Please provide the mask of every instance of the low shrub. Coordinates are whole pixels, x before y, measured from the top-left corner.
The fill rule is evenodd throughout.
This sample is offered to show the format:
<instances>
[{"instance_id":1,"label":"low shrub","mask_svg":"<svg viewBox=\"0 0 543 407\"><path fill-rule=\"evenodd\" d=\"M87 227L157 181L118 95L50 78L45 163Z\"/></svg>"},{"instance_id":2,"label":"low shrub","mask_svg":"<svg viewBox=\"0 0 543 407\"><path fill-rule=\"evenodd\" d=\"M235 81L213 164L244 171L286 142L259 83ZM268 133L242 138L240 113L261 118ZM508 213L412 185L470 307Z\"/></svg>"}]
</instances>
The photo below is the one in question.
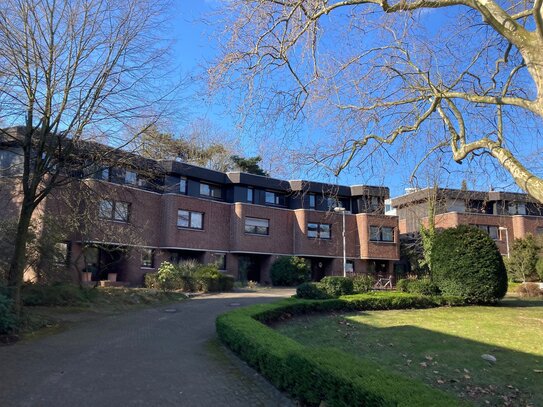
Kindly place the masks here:
<instances>
[{"instance_id":1,"label":"low shrub","mask_svg":"<svg viewBox=\"0 0 543 407\"><path fill-rule=\"evenodd\" d=\"M296 288L296 294L298 298L307 299L327 299L331 298L325 291L321 289L319 283L314 283L306 282L308 283L303 283Z\"/></svg>"},{"instance_id":2,"label":"low shrub","mask_svg":"<svg viewBox=\"0 0 543 407\"><path fill-rule=\"evenodd\" d=\"M6 334L10 333L17 328L17 319L15 315L12 311L12 300L6 296L0 293L0 334Z\"/></svg>"},{"instance_id":3,"label":"low shrub","mask_svg":"<svg viewBox=\"0 0 543 407\"><path fill-rule=\"evenodd\" d=\"M339 406L455 406L463 404L460 400L415 380L400 375L370 360L354 357L338 350L326 348L308 348L263 324L276 321L287 316L318 312L379 309L422 308L448 304L457 306L462 301L456 298L434 297L425 297L400 293L374 293L354 295L330 300L310 300L288 299L273 304L257 305L236 310L219 316L215 322L219 339L249 364L257 369L277 387L299 400L302 405L316 406L320 405Z\"/></svg>"},{"instance_id":4,"label":"low shrub","mask_svg":"<svg viewBox=\"0 0 543 407\"><path fill-rule=\"evenodd\" d=\"M519 295L521 297L530 298L534 298L543 297L543 290L540 288L538 283L523 283L517 287L516 291Z\"/></svg>"},{"instance_id":5,"label":"low shrub","mask_svg":"<svg viewBox=\"0 0 543 407\"><path fill-rule=\"evenodd\" d=\"M336 298L340 296L345 295L353 294L353 280L349 278L336 276L326 276L318 283L318 287L325 292L328 296Z\"/></svg>"},{"instance_id":6,"label":"low shrub","mask_svg":"<svg viewBox=\"0 0 543 407\"><path fill-rule=\"evenodd\" d=\"M372 290L375 284L375 278L370 275L358 275L352 278L353 286L353 293L364 293L368 292Z\"/></svg>"},{"instance_id":7,"label":"low shrub","mask_svg":"<svg viewBox=\"0 0 543 407\"><path fill-rule=\"evenodd\" d=\"M395 288L399 291L408 293L424 295L440 295L440 291L436 284L427 278L420 279L403 279L398 281Z\"/></svg>"},{"instance_id":8,"label":"low shrub","mask_svg":"<svg viewBox=\"0 0 543 407\"><path fill-rule=\"evenodd\" d=\"M310 280L310 267L305 259L294 256L285 256L276 260L272 265L270 272L271 281L274 286L296 286L302 283Z\"/></svg>"},{"instance_id":9,"label":"low shrub","mask_svg":"<svg viewBox=\"0 0 543 407\"><path fill-rule=\"evenodd\" d=\"M70 284L56 284L50 285L30 284L26 284L22 286L21 295L23 305L28 306L72 306L86 304L96 296L96 290L85 288Z\"/></svg>"},{"instance_id":10,"label":"low shrub","mask_svg":"<svg viewBox=\"0 0 543 407\"><path fill-rule=\"evenodd\" d=\"M229 291L233 289L234 283L234 278L219 271L215 265L194 265L193 262L183 262L178 265L174 265L168 262L163 262L156 273L149 273L145 275L144 282L146 287L164 290L178 290L186 292L210 292Z\"/></svg>"}]
</instances>

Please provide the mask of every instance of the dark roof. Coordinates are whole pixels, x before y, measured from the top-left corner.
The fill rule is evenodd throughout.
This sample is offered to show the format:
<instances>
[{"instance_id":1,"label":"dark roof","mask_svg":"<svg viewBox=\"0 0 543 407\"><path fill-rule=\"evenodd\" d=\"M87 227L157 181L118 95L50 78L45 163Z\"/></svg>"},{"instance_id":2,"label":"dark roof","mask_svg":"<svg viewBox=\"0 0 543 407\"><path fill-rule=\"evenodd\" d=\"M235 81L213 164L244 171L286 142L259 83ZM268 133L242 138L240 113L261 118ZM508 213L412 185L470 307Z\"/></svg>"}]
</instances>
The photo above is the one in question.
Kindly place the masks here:
<instances>
[{"instance_id":1,"label":"dark roof","mask_svg":"<svg viewBox=\"0 0 543 407\"><path fill-rule=\"evenodd\" d=\"M489 202L492 201L510 201L533 202L539 202L527 194L501 191L484 191L464 190L444 188L438 188L437 193L437 197L440 199L448 198L456 200L480 200ZM391 205L396 208L420 202L424 202L427 201L432 193L432 188L425 188L406 194L391 199Z\"/></svg>"}]
</instances>

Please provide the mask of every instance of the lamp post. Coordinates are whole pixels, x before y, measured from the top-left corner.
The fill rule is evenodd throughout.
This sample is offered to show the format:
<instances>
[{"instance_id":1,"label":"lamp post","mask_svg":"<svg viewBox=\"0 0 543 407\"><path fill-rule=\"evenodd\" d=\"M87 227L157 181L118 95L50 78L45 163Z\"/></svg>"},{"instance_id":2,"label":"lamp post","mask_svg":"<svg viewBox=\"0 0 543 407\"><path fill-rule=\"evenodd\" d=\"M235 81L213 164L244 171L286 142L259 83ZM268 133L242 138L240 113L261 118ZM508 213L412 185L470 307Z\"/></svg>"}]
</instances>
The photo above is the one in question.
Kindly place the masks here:
<instances>
[{"instance_id":1,"label":"lamp post","mask_svg":"<svg viewBox=\"0 0 543 407\"><path fill-rule=\"evenodd\" d=\"M499 227L498 229L501 231L505 231L506 244L507 256L509 259L510 257L510 251L509 244L508 233L508 229L505 227Z\"/></svg>"},{"instance_id":2,"label":"lamp post","mask_svg":"<svg viewBox=\"0 0 543 407\"><path fill-rule=\"evenodd\" d=\"M345 227L345 215L346 211L345 208L341 207L335 207L334 210L337 213L342 213L342 228L343 248L343 276L346 277L346 248Z\"/></svg>"}]
</instances>

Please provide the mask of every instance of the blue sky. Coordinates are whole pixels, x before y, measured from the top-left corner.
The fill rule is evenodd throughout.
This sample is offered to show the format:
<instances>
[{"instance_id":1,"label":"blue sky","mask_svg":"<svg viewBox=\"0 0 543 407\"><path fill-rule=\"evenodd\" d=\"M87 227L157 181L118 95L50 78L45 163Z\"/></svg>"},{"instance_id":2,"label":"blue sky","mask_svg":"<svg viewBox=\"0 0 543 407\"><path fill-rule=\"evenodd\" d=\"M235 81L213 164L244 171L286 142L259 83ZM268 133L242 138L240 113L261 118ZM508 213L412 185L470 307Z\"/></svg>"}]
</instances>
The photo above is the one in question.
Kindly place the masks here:
<instances>
[{"instance_id":1,"label":"blue sky","mask_svg":"<svg viewBox=\"0 0 543 407\"><path fill-rule=\"evenodd\" d=\"M217 55L213 36L214 26L204 22L210 15L216 2L212 0L178 0L172 13L173 19L171 37L174 41L173 56L181 71L195 79L193 83L185 92L188 99L186 110L180 117L180 129L188 121L198 118L205 118L235 138L239 138L242 153L248 156L262 153L267 158L274 161L277 168L277 160L283 159L286 165L289 157L281 156L281 140L285 140L285 134L271 134L265 139L255 137L237 128L235 118L228 115L218 101L211 100L199 95L205 84L196 80L203 67ZM360 184L385 185L390 187L392 196L401 195L406 187L413 186L408 183L411 167L405 164L401 157L392 156L387 159L386 155L380 162L367 162L357 167L352 167L335 179L332 174L317 168L289 168L280 175L295 179L301 178L326 182L336 182L340 184ZM444 168L437 171L441 184L459 188L463 179L468 180L468 186L472 188L487 189L491 186L498 189L514 190L515 188L510 179L502 176L496 176L497 172L492 172L491 160L475 161L457 166L445 157L441 162L436 162L435 166ZM299 147L303 148L304 143L316 141L327 135L320 128L304 126L297 139ZM445 14L432 11L422 16L427 22L427 27L431 31L439 27ZM418 186L426 186L428 182L424 173L419 173ZM487 174L481 177L481 169Z\"/></svg>"}]
</instances>

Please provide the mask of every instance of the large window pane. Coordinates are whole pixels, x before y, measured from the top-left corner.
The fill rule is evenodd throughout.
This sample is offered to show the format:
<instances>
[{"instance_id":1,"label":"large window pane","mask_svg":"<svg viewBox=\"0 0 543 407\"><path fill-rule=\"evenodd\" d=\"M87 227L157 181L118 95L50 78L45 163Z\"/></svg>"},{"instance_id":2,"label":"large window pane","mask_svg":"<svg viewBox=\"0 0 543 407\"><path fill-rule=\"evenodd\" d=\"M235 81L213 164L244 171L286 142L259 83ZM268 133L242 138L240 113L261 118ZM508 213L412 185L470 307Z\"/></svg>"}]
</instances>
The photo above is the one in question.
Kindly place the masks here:
<instances>
[{"instance_id":1,"label":"large window pane","mask_svg":"<svg viewBox=\"0 0 543 407\"><path fill-rule=\"evenodd\" d=\"M265 194L265 202L269 204L276 204L276 195L275 193L270 191L266 191Z\"/></svg>"},{"instance_id":2,"label":"large window pane","mask_svg":"<svg viewBox=\"0 0 543 407\"><path fill-rule=\"evenodd\" d=\"M113 214L113 202L108 200L102 200L101 202L100 200L99 211L99 217L102 218L107 219L111 219Z\"/></svg>"},{"instance_id":3,"label":"large window pane","mask_svg":"<svg viewBox=\"0 0 543 407\"><path fill-rule=\"evenodd\" d=\"M188 211L183 210L179 210L178 213L177 227L189 227L190 225L190 216Z\"/></svg>"},{"instance_id":4,"label":"large window pane","mask_svg":"<svg viewBox=\"0 0 543 407\"><path fill-rule=\"evenodd\" d=\"M318 236L318 224L314 223L308 223L307 236L311 238L317 238Z\"/></svg>"},{"instance_id":5,"label":"large window pane","mask_svg":"<svg viewBox=\"0 0 543 407\"><path fill-rule=\"evenodd\" d=\"M129 204L125 202L115 202L115 208L114 219L117 220L127 222L129 217Z\"/></svg>"},{"instance_id":6,"label":"large window pane","mask_svg":"<svg viewBox=\"0 0 543 407\"><path fill-rule=\"evenodd\" d=\"M125 183L133 185L136 185L137 181L137 174L134 172L130 171L126 171L125 176Z\"/></svg>"},{"instance_id":7,"label":"large window pane","mask_svg":"<svg viewBox=\"0 0 543 407\"><path fill-rule=\"evenodd\" d=\"M199 229L203 229L203 213L195 212L191 212L191 223L190 227L192 228Z\"/></svg>"},{"instance_id":8,"label":"large window pane","mask_svg":"<svg viewBox=\"0 0 543 407\"><path fill-rule=\"evenodd\" d=\"M201 195L210 196L211 194L210 190L210 186L208 184L200 183L200 193Z\"/></svg>"},{"instance_id":9,"label":"large window pane","mask_svg":"<svg viewBox=\"0 0 543 407\"><path fill-rule=\"evenodd\" d=\"M322 239L330 239L331 237L331 225L327 224L320 224L320 228L319 237Z\"/></svg>"},{"instance_id":10,"label":"large window pane","mask_svg":"<svg viewBox=\"0 0 543 407\"><path fill-rule=\"evenodd\" d=\"M245 220L245 232L254 234L267 235L269 234L269 220L267 219L254 218L246 217Z\"/></svg>"},{"instance_id":11,"label":"large window pane","mask_svg":"<svg viewBox=\"0 0 543 407\"><path fill-rule=\"evenodd\" d=\"M179 192L183 194L186 194L187 192L187 180L185 177L181 177L180 179L179 186Z\"/></svg>"},{"instance_id":12,"label":"large window pane","mask_svg":"<svg viewBox=\"0 0 543 407\"><path fill-rule=\"evenodd\" d=\"M370 240L373 241L379 241L381 240L380 231L379 227L375 226L370 226Z\"/></svg>"},{"instance_id":13,"label":"large window pane","mask_svg":"<svg viewBox=\"0 0 543 407\"><path fill-rule=\"evenodd\" d=\"M383 227L382 229L381 227L382 240L388 242L393 242L394 240L394 235L393 228L389 227Z\"/></svg>"}]
</instances>

